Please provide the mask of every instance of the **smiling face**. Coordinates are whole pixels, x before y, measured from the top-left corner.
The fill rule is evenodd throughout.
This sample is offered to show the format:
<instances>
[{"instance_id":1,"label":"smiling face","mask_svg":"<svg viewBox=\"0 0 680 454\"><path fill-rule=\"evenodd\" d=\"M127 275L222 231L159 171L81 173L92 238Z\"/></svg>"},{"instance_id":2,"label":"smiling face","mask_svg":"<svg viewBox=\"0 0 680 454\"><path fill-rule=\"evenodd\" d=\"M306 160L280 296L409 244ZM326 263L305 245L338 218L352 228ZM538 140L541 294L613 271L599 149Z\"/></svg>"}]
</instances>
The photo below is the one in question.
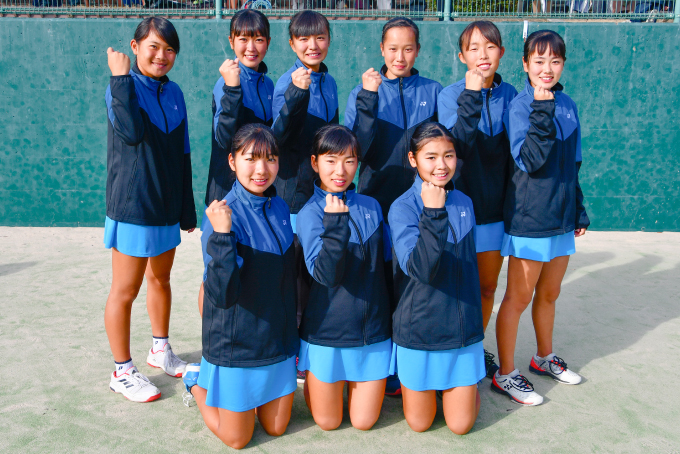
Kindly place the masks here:
<instances>
[{"instance_id":1,"label":"smiling face","mask_svg":"<svg viewBox=\"0 0 680 454\"><path fill-rule=\"evenodd\" d=\"M390 29L386 32L384 41L380 45L382 55L384 58L387 69L385 76L390 79L393 79L411 76L411 71L415 63L419 50L415 34L411 28L403 27L395 27Z\"/></svg>"},{"instance_id":2,"label":"smiling face","mask_svg":"<svg viewBox=\"0 0 680 454\"><path fill-rule=\"evenodd\" d=\"M487 40L479 29L475 28L470 38L467 49L459 53L459 58L461 62L467 66L468 70L479 70L486 80L484 88L490 88L493 83L493 78L498 68L501 59L504 54L504 48L497 45Z\"/></svg>"},{"instance_id":3,"label":"smiling face","mask_svg":"<svg viewBox=\"0 0 680 454\"><path fill-rule=\"evenodd\" d=\"M131 43L132 52L136 55L138 68L143 75L157 80L166 75L173 67L176 57L176 50L169 46L155 31L151 31L147 37L138 42L133 39Z\"/></svg>"},{"instance_id":4,"label":"smiling face","mask_svg":"<svg viewBox=\"0 0 680 454\"><path fill-rule=\"evenodd\" d=\"M428 142L414 155L413 151L409 151L409 161L412 167L416 168L422 180L443 188L453 177L455 172L457 161L456 154L452 143L447 139L442 137L434 139Z\"/></svg>"},{"instance_id":5,"label":"smiling face","mask_svg":"<svg viewBox=\"0 0 680 454\"><path fill-rule=\"evenodd\" d=\"M261 35L253 36L247 36L243 35L237 36L234 35L229 37L229 43L239 61L245 66L256 71L263 60L267 52L270 41Z\"/></svg>"},{"instance_id":6,"label":"smiling face","mask_svg":"<svg viewBox=\"0 0 680 454\"><path fill-rule=\"evenodd\" d=\"M531 84L534 88L538 87L546 89L551 89L558 83L564 68L564 59L554 55L549 45L541 56L536 51L529 56L529 62L523 60L524 71L527 73Z\"/></svg>"},{"instance_id":7,"label":"smiling face","mask_svg":"<svg viewBox=\"0 0 680 454\"><path fill-rule=\"evenodd\" d=\"M229 156L229 164L232 170L234 171L239 182L246 190L252 194L260 196L271 186L276 178L279 167L279 162L278 157L273 155L265 156L253 156L252 146L242 151L237 151L235 158L232 152Z\"/></svg>"},{"instance_id":8,"label":"smiling face","mask_svg":"<svg viewBox=\"0 0 680 454\"><path fill-rule=\"evenodd\" d=\"M290 46L300 60L307 68L311 69L315 72L319 72L320 65L327 56L330 43L330 39L328 34L322 34L320 35L315 35L295 37L289 40Z\"/></svg>"},{"instance_id":9,"label":"smiling face","mask_svg":"<svg viewBox=\"0 0 680 454\"><path fill-rule=\"evenodd\" d=\"M334 193L343 192L351 185L358 168L358 158L349 149L340 154L324 154L317 156L312 155L311 162L313 169L319 174L320 182L320 188L325 191Z\"/></svg>"}]
</instances>

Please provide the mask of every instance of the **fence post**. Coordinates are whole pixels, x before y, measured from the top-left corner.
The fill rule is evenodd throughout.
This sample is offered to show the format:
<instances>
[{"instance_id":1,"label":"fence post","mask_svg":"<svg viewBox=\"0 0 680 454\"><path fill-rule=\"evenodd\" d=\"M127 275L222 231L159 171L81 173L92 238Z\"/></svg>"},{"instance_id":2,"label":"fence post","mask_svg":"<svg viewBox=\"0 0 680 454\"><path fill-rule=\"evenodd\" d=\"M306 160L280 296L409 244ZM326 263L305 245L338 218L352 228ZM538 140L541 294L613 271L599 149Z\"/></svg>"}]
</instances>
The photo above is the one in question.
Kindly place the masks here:
<instances>
[{"instance_id":1,"label":"fence post","mask_svg":"<svg viewBox=\"0 0 680 454\"><path fill-rule=\"evenodd\" d=\"M451 0L445 0L444 5L444 15L443 20L446 21L450 21L451 19L451 9L452 5L451 4ZM676 0L676 4L679 0ZM676 14L676 20L677 18L677 13ZM677 12L677 7L676 6L676 10Z\"/></svg>"},{"instance_id":2,"label":"fence post","mask_svg":"<svg viewBox=\"0 0 680 454\"><path fill-rule=\"evenodd\" d=\"M680 23L680 0L675 0L674 17L674 23Z\"/></svg>"},{"instance_id":3,"label":"fence post","mask_svg":"<svg viewBox=\"0 0 680 454\"><path fill-rule=\"evenodd\" d=\"M217 19L221 19L222 11L222 0L216 0L215 5L215 18Z\"/></svg>"}]
</instances>

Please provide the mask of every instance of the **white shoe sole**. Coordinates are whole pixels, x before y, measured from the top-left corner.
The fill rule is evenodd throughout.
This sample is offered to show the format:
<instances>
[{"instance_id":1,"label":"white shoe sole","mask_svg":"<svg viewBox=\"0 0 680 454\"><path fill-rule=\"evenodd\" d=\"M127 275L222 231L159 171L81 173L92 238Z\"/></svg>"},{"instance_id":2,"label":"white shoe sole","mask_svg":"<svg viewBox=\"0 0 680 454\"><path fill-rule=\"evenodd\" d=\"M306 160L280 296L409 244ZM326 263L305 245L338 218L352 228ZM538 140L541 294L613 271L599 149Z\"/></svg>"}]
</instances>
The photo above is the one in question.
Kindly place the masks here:
<instances>
[{"instance_id":1,"label":"white shoe sole","mask_svg":"<svg viewBox=\"0 0 680 454\"><path fill-rule=\"evenodd\" d=\"M169 372L160 364L156 362L154 358L150 355L148 355L147 358L147 364L152 367L155 368L159 368L163 370L169 376L178 378L182 377L183 373L184 372L177 372L176 370L174 374Z\"/></svg>"},{"instance_id":2,"label":"white shoe sole","mask_svg":"<svg viewBox=\"0 0 680 454\"><path fill-rule=\"evenodd\" d=\"M139 399L134 398L134 396L131 397L126 395L123 391L120 391L116 390L110 383L110 389L112 392L122 394L124 397L132 402L141 403L146 403L154 401L160 398L161 394L160 390L156 395L153 395L149 397L145 400Z\"/></svg>"}]
</instances>

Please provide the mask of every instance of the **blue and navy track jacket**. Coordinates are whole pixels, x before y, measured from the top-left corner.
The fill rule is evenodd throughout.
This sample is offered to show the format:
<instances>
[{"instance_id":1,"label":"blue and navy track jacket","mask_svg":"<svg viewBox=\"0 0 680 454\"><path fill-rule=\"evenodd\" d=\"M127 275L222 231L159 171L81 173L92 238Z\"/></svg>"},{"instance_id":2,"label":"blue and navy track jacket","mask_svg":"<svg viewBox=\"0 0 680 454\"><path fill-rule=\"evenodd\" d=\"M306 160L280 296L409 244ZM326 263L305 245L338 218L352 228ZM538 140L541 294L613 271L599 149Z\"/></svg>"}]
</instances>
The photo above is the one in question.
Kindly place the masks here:
<instances>
[{"instance_id":1,"label":"blue and navy track jacket","mask_svg":"<svg viewBox=\"0 0 680 454\"><path fill-rule=\"evenodd\" d=\"M272 186L260 197L247 192L237 180L225 199L232 212L232 228L229 234L216 233L208 221L201 240L207 247L207 277L204 283L205 299L202 322L203 357L212 364L227 367L253 367L274 364L296 355L299 349L296 313L296 298L293 236L288 208Z\"/></svg>"},{"instance_id":2,"label":"blue and navy track jacket","mask_svg":"<svg viewBox=\"0 0 680 454\"><path fill-rule=\"evenodd\" d=\"M411 188L394 202L388 215L395 255L399 263L397 270L406 275L395 279L399 284L399 302L393 317L393 342L403 347L429 351L461 348L482 341L484 337L481 308L481 299L474 234L475 218L471 199L449 184L444 208L436 209L424 208L421 196L422 179L418 175Z\"/></svg>"},{"instance_id":3,"label":"blue and navy track jacket","mask_svg":"<svg viewBox=\"0 0 680 454\"><path fill-rule=\"evenodd\" d=\"M240 86L236 87L225 86L223 77L219 78L213 89L212 106L213 117L212 130L212 149L205 200L206 207L214 200L222 200L232 187L235 180L235 175L228 164L228 156L231 151L232 140L236 132L244 125L252 123L262 123L268 126L272 126L272 100L274 88L273 83L270 78L266 76L267 70L265 63L261 62L257 71L249 68L239 62L240 72Z\"/></svg>"},{"instance_id":4,"label":"blue and navy track jacket","mask_svg":"<svg viewBox=\"0 0 680 454\"><path fill-rule=\"evenodd\" d=\"M389 79L385 76L386 66L381 69L382 82L377 93L365 90L361 83L349 94L344 120L346 126L354 131L358 138L362 151L362 160L358 188L358 192L374 198L379 202L385 218L392 202L407 190L413 182L415 172L408 162L409 143L413 132L417 126L425 122L437 121L437 98L443 86L437 82L420 76L417 70L413 69L410 77L394 79Z\"/></svg>"},{"instance_id":5,"label":"blue and navy track jacket","mask_svg":"<svg viewBox=\"0 0 680 454\"><path fill-rule=\"evenodd\" d=\"M509 174L510 162L510 145L503 123L504 113L517 92L513 86L503 81L499 74L495 74L493 85L490 89L483 88L481 91L465 90L465 78L445 88L439 95L438 104L440 122L450 129L456 141L454 145L459 162L461 173L455 188L472 198L477 225L481 225L503 221L503 207Z\"/></svg>"},{"instance_id":6,"label":"blue and navy track jacket","mask_svg":"<svg viewBox=\"0 0 680 454\"><path fill-rule=\"evenodd\" d=\"M581 134L577 108L572 99L562 92L562 86L558 83L554 88L555 100L535 101L533 88L527 79L525 88L511 103L506 113L504 121L509 137L514 167L508 186L504 207L505 217L505 231L510 235L524 237L548 237L563 234L579 228L587 228L590 222L583 204L583 195L577 178L581 163Z\"/></svg>"},{"instance_id":7,"label":"blue and navy track jacket","mask_svg":"<svg viewBox=\"0 0 680 454\"><path fill-rule=\"evenodd\" d=\"M183 95L178 85L172 82L165 76L157 80L142 75L135 61L129 75L111 77L105 96L108 115L106 213L112 220L138 225L161 226L180 224L181 229L186 230L196 227L197 220L193 195L191 159L186 107Z\"/></svg>"},{"instance_id":8,"label":"blue and navy track jacket","mask_svg":"<svg viewBox=\"0 0 680 454\"><path fill-rule=\"evenodd\" d=\"M297 233L303 248L306 265L313 279L308 304L303 314L300 329L300 337L309 343L333 347L357 347L383 341L391 337L391 311L386 278L386 263L391 263L391 254L389 234L383 219L379 204L372 198L355 193L353 184L343 193L332 193L344 200L349 209L349 213L324 213L327 192L321 189L317 182L314 194L297 216Z\"/></svg>"},{"instance_id":9,"label":"blue and navy track jacket","mask_svg":"<svg viewBox=\"0 0 680 454\"><path fill-rule=\"evenodd\" d=\"M313 184L315 173L311 166L311 150L315 133L326 124L338 124L338 110L337 87L325 64L321 63L319 73L312 71L310 88L306 90L300 89L293 84L291 74L300 67L305 67L298 58L294 65L278 79L275 87L272 111L274 116L273 131L278 140L280 151L278 177L275 182L278 193L286 202L294 214L298 213L313 194Z\"/></svg>"}]
</instances>

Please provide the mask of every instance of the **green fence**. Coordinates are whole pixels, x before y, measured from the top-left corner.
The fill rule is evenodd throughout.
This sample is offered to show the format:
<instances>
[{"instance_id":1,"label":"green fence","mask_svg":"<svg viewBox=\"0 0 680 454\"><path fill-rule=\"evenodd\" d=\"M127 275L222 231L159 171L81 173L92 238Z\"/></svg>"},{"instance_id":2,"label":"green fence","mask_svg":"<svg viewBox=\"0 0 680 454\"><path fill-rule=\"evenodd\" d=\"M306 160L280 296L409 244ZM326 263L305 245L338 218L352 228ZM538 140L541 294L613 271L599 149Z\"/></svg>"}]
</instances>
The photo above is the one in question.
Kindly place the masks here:
<instances>
[{"instance_id":1,"label":"green fence","mask_svg":"<svg viewBox=\"0 0 680 454\"><path fill-rule=\"evenodd\" d=\"M170 17L219 18L232 16L237 8L248 7L258 8L274 18L287 18L302 9L314 9L332 18L385 18L403 15L415 18L447 21L459 18L479 17L549 19L630 19L636 21L669 21L680 18L677 1L673 0L0 0L0 15L86 17L124 17L154 15L162 15Z\"/></svg>"},{"instance_id":2,"label":"green fence","mask_svg":"<svg viewBox=\"0 0 680 454\"><path fill-rule=\"evenodd\" d=\"M0 121L2 136L0 143L0 225L25 226L102 226L105 214L106 152L107 119L103 95L110 76L105 50L110 46L130 53L129 44L138 20L22 19L0 19ZM680 230L680 58L680 26L673 24L587 23L530 23L528 33L543 27L557 30L566 40L568 58L562 80L566 91L579 106L583 139L583 164L580 177L594 228L620 230ZM211 89L219 76L218 69L224 59L232 56L227 40L229 21L185 20L175 22L183 47L170 77L182 87L188 105L196 205L202 208L211 144ZM331 49L326 63L338 81L340 112L344 112L347 96L366 69L383 65L379 49L381 21L333 21ZM421 26L422 47L416 66L423 75L448 85L464 77L466 68L458 61L456 42L466 23L423 22ZM525 78L520 65L523 23L498 22L506 49L498 72L520 90ZM272 21L272 42L266 61L274 81L295 61L287 41L287 21Z\"/></svg>"}]
</instances>

